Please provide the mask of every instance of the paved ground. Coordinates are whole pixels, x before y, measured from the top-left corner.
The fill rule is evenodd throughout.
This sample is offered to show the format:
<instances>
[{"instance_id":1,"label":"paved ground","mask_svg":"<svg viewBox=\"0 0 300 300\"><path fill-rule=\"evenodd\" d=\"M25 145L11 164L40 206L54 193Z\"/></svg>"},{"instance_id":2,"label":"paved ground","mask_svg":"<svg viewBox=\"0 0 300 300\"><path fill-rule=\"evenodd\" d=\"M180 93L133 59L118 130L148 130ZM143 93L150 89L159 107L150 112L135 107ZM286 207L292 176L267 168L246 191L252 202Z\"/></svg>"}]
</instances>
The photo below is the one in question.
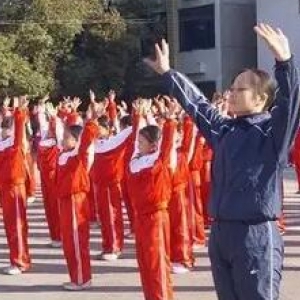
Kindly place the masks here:
<instances>
[{"instance_id":1,"label":"paved ground","mask_svg":"<svg viewBox=\"0 0 300 300\"><path fill-rule=\"evenodd\" d=\"M28 215L30 230L30 244L33 261L33 268L29 273L13 277L0 275L0 300L16 300L23 299L38 300L43 299L48 300L67 299L78 300L87 299L108 300L121 299L135 300L143 299L135 257L134 244L133 240L126 240L125 250L121 259L117 262L109 263L95 260L100 251L100 236L98 228L92 230L91 248L93 271L94 276L92 289L85 292L64 292L60 284L68 280L68 278L61 249L52 249L47 246L48 236L41 199L40 199L29 206ZM295 300L300 298L300 285L299 281L300 269L300 195L295 194L296 188L293 171L289 169L286 173L285 180L285 211L287 218L288 229L285 238L286 253L281 296L280 300ZM207 252L207 247L196 253L197 260L195 270L189 274L174 276L176 299L181 300L192 300L196 299L207 300L216 300ZM8 265L8 251L5 238L2 220L0 216L0 268Z\"/></svg>"}]
</instances>

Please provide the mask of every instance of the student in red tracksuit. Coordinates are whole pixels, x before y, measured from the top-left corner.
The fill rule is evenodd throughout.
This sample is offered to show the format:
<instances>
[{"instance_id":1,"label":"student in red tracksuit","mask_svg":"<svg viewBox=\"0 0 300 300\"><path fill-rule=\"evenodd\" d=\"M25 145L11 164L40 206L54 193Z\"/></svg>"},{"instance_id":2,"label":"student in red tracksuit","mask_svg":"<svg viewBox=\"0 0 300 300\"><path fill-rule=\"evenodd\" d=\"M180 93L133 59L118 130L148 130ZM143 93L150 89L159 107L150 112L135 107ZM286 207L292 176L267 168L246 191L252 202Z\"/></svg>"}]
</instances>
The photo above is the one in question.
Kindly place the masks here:
<instances>
[{"instance_id":1,"label":"student in red tracksuit","mask_svg":"<svg viewBox=\"0 0 300 300\"><path fill-rule=\"evenodd\" d=\"M30 259L27 239L28 229L26 214L26 202L27 200L25 184L26 178L26 170L24 162L24 143L25 124L27 101L24 97L18 100L18 106L13 113L13 117L4 118L1 125L2 126L0 146L0 178L1 194L3 209L3 217L5 229L10 255L10 260L11 266L3 269L4 274L15 275L27 271L30 267Z\"/></svg>"},{"instance_id":2,"label":"student in red tracksuit","mask_svg":"<svg viewBox=\"0 0 300 300\"><path fill-rule=\"evenodd\" d=\"M190 161L193 148L193 124L191 119L187 116L185 116L183 122L183 128L178 132L179 138L178 136L177 160L176 167L173 175L172 192L171 200L169 205L170 225L171 232L170 235L170 245L172 268L173 273L181 274L188 272L193 265L194 261L192 250L192 237L189 226L189 201L187 197L187 193L189 176L189 161ZM184 136L180 142L180 135Z\"/></svg>"},{"instance_id":3,"label":"student in red tracksuit","mask_svg":"<svg viewBox=\"0 0 300 300\"><path fill-rule=\"evenodd\" d=\"M205 226L209 226L210 222L208 214L208 203L210 195L211 181L211 173L213 154L212 150L207 143L203 137L202 136L203 141L202 156L203 162L202 167L200 171L201 185L200 184L201 197L203 208L204 224Z\"/></svg>"},{"instance_id":4,"label":"student in red tracksuit","mask_svg":"<svg viewBox=\"0 0 300 300\"><path fill-rule=\"evenodd\" d=\"M88 288L91 283L91 274L89 244L89 204L87 198L87 194L90 188L90 184L88 170L88 150L98 133L98 127L95 120L96 120L97 107L96 103L93 103L93 119L88 121L85 125L83 131L81 125L73 125L65 128L62 145L64 150L59 154L57 170L57 180L56 178L57 193L60 205L60 220L63 248L71 281L72 282L64 284L64 288L70 290L82 290ZM101 107L101 113L103 113L103 107Z\"/></svg>"},{"instance_id":5,"label":"student in red tracksuit","mask_svg":"<svg viewBox=\"0 0 300 300\"><path fill-rule=\"evenodd\" d=\"M170 227L169 220L169 215L167 210L171 195L171 184L170 159L176 123L169 119L164 124L162 141L160 145L160 130L158 126L153 125L149 125L141 129L137 136L138 148L134 153L129 168L129 176L128 180L130 188L130 193L135 213L135 230L137 257L145 299L158 300L173 300L173 291L170 273L169 242ZM170 118L174 110L170 110Z\"/></svg>"},{"instance_id":6,"label":"student in red tracksuit","mask_svg":"<svg viewBox=\"0 0 300 300\"><path fill-rule=\"evenodd\" d=\"M127 144L124 156L124 175L122 181L122 194L128 217L129 225L129 231L125 236L125 237L130 238L134 235L134 212L129 192L130 186L128 186L128 175L129 169L128 171L130 161L134 150L133 144L134 138L133 133L130 140L126 142ZM132 126L132 118L130 115L126 115L120 118L120 127L121 131L131 126Z\"/></svg>"},{"instance_id":7,"label":"student in red tracksuit","mask_svg":"<svg viewBox=\"0 0 300 300\"><path fill-rule=\"evenodd\" d=\"M45 130L47 131L46 136L42 135L42 138L38 146L37 157L38 167L40 172L41 184L42 191L44 203L45 213L50 235L52 247L59 247L61 244L60 224L59 219L59 205L57 196L56 191L56 175L57 161L59 153L59 149L57 140L56 135L56 120L54 116L52 116L48 124L42 124L42 120L39 116L41 127L46 126Z\"/></svg>"},{"instance_id":8,"label":"student in red tracksuit","mask_svg":"<svg viewBox=\"0 0 300 300\"><path fill-rule=\"evenodd\" d=\"M102 243L102 250L101 259L106 260L114 260L118 258L123 248L124 238L124 230L122 208L122 189L121 185L124 173L124 156L127 144L129 142L132 131L132 127L125 129L115 136L109 136L109 131L110 127L107 118L103 117L98 120L100 131L99 136L95 143L94 177L94 183L96 187L97 203L99 215L101 223Z\"/></svg>"},{"instance_id":9,"label":"student in red tracksuit","mask_svg":"<svg viewBox=\"0 0 300 300\"><path fill-rule=\"evenodd\" d=\"M189 212L190 216L190 227L192 232L193 240L193 247L194 249L205 244L206 237L204 229L204 220L203 205L201 197L201 189L200 189L202 181L200 171L203 165L203 156L202 158L203 150L203 140L200 134L195 133L193 134L197 134L195 139L194 150L189 166L190 166L190 173L189 188L190 210Z\"/></svg>"}]
</instances>

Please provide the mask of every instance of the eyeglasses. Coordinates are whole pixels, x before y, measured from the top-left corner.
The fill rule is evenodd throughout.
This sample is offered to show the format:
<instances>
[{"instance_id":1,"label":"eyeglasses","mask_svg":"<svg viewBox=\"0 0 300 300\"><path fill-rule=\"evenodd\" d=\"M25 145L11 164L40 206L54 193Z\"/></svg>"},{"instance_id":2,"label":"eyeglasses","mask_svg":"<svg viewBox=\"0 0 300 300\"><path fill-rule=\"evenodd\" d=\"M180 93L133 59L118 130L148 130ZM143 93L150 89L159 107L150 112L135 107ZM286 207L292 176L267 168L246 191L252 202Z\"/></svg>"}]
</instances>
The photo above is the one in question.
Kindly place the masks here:
<instances>
[{"instance_id":1,"label":"eyeglasses","mask_svg":"<svg viewBox=\"0 0 300 300\"><path fill-rule=\"evenodd\" d=\"M231 87L227 90L229 90L229 92L233 93L235 92L239 93L237 92L242 92L252 89L249 87Z\"/></svg>"}]
</instances>

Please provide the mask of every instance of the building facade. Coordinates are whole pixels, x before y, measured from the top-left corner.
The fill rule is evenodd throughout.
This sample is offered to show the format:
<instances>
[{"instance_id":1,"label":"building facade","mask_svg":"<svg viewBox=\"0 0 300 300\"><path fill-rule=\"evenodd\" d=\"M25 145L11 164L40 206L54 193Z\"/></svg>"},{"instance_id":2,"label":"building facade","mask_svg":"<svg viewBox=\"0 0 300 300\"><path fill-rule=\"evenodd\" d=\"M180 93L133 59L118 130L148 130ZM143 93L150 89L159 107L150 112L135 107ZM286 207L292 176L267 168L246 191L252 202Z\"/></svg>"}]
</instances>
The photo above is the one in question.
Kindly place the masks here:
<instances>
[{"instance_id":1,"label":"building facade","mask_svg":"<svg viewBox=\"0 0 300 300\"><path fill-rule=\"evenodd\" d=\"M286 1L280 0L257 0L257 18L258 22L267 22L277 27L281 28L284 32L289 38L291 46L292 51L295 57L297 65L300 66L300 36L299 32L300 26L300 0L290 0ZM258 66L270 72L274 64L274 59L269 55L268 50L263 43L258 43Z\"/></svg>"},{"instance_id":2,"label":"building facade","mask_svg":"<svg viewBox=\"0 0 300 300\"><path fill-rule=\"evenodd\" d=\"M221 91L229 86L234 76L244 68L256 66L257 57L256 52L256 39L252 29L256 22L256 9L254 0L166 0L166 5L168 21L168 39L171 45L172 53L172 61L175 68L186 74L210 97L215 90Z\"/></svg>"}]
</instances>

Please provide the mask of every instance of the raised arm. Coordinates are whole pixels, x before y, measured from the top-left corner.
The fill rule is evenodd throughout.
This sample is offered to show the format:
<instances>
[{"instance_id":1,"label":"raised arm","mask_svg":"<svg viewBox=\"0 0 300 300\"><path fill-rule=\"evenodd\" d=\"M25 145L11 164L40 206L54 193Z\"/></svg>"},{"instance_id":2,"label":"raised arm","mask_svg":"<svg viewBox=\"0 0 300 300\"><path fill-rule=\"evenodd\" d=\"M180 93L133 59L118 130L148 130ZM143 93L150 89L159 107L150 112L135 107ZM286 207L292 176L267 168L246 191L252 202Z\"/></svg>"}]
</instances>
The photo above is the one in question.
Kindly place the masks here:
<instances>
[{"instance_id":1,"label":"raised arm","mask_svg":"<svg viewBox=\"0 0 300 300\"><path fill-rule=\"evenodd\" d=\"M292 57L287 37L282 32L280 29L274 29L270 26L266 24L260 24L254 28L259 37L263 39L275 58L276 62L275 67L275 75L278 85L278 89L275 97L275 101L271 111L272 119L272 132L274 137L274 141L278 152L279 158L286 159L287 153L289 151L295 137L299 126L300 114L299 83L299 76Z\"/></svg>"},{"instance_id":2,"label":"raised arm","mask_svg":"<svg viewBox=\"0 0 300 300\"><path fill-rule=\"evenodd\" d=\"M28 100L24 97L20 97L18 101L18 105L15 110L14 113L14 120L15 124L14 131L15 138L14 139L14 146L17 147L21 147L21 149L24 145L25 130L26 116L26 112L28 105Z\"/></svg>"},{"instance_id":3,"label":"raised arm","mask_svg":"<svg viewBox=\"0 0 300 300\"><path fill-rule=\"evenodd\" d=\"M226 119L222 117L218 110L211 105L211 104L199 89L186 77L182 74L170 68L169 57L169 46L164 39L162 42L162 48L160 48L158 44L155 45L156 59L155 61L148 58L144 60L153 70L162 75L163 81L171 95L175 97L183 108L192 118L207 140L209 140L212 145L214 145L219 136L221 127L226 124Z\"/></svg>"}]
</instances>

